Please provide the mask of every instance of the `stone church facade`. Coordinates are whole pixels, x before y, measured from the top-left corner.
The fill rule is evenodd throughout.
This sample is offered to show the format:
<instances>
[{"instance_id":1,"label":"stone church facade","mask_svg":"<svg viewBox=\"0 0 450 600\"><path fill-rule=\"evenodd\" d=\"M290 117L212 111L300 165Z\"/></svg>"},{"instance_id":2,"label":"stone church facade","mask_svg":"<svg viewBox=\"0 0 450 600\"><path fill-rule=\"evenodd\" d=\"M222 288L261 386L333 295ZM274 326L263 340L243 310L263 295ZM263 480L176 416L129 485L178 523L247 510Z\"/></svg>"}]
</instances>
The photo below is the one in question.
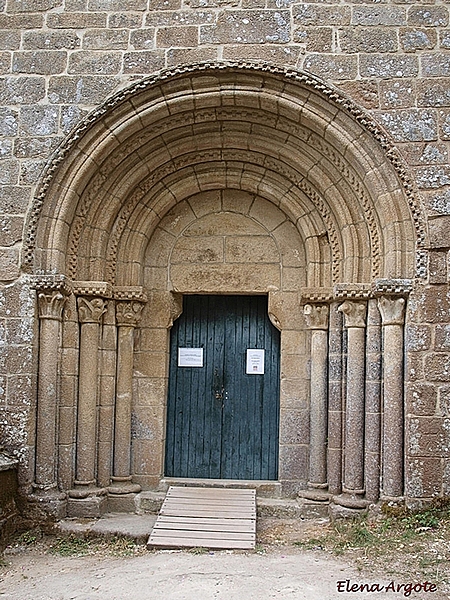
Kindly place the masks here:
<instances>
[{"instance_id":1,"label":"stone church facade","mask_svg":"<svg viewBox=\"0 0 450 600\"><path fill-rule=\"evenodd\" d=\"M0 438L2 447L19 459L19 482L23 495L54 515L94 515L106 510L133 510L140 491L165 489L169 481L230 479L266 487L273 495L360 508L383 500L417 505L450 492L450 163L450 39L449 2L241 0L0 0L0 208ZM221 456L228 459L235 447L242 448L236 471L203 471L195 466L199 450L186 450L192 439L202 440L202 461L207 463L217 430L208 407L227 412L228 384L201 379L203 373L219 378L207 351L187 373L197 387L183 388L191 408L170 404L171 381L182 363L171 362L172 331L183 315L187 297L225 297L265 297L267 318L279 340L279 372L269 397L272 413L262 414L257 441L277 464L270 473L238 467L251 452L242 445L256 426L244 391L230 413L239 441L221 424ZM232 367L233 378L260 382L239 363ZM189 455L189 470L166 464L169 451L177 460ZM202 346L193 333L185 345L198 352ZM204 406L191 404L197 395L206 398ZM253 340L241 349L261 347ZM185 327L197 328L198 316ZM212 322L202 316L208 333Z\"/></svg>"}]
</instances>

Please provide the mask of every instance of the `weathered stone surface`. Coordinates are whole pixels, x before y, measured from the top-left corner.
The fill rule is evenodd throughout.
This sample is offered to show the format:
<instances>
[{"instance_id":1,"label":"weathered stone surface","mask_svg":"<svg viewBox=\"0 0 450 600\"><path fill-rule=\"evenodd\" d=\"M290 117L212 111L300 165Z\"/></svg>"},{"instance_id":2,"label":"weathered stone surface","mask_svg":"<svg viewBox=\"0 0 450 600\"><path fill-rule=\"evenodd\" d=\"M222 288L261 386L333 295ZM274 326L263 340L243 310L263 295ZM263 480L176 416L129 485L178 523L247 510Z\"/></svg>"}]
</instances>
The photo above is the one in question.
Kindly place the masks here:
<instances>
[{"instance_id":1,"label":"weathered stone surface","mask_svg":"<svg viewBox=\"0 0 450 600\"><path fill-rule=\"evenodd\" d=\"M380 89L379 94L381 107L389 109L396 108L409 108L414 106L415 102L415 89L416 81L409 79L395 79L393 80L381 81L379 85Z\"/></svg>"},{"instance_id":2,"label":"weathered stone surface","mask_svg":"<svg viewBox=\"0 0 450 600\"><path fill-rule=\"evenodd\" d=\"M200 43L206 44L225 43L240 43L244 44L265 43L287 43L290 39L290 14L286 11L277 11L262 10L258 11L229 11L221 13L215 25L201 27L200 32Z\"/></svg>"},{"instance_id":3,"label":"weathered stone surface","mask_svg":"<svg viewBox=\"0 0 450 600\"><path fill-rule=\"evenodd\" d=\"M163 67L164 65L164 54L160 51L144 51L140 52L135 52L127 53L124 58L124 64L123 68L125 73L150 73Z\"/></svg>"},{"instance_id":4,"label":"weathered stone surface","mask_svg":"<svg viewBox=\"0 0 450 600\"><path fill-rule=\"evenodd\" d=\"M432 30L409 28L400 29L400 42L401 46L405 52L414 52L420 50L426 50L434 48L437 42L437 36L436 32Z\"/></svg>"},{"instance_id":5,"label":"weathered stone surface","mask_svg":"<svg viewBox=\"0 0 450 600\"><path fill-rule=\"evenodd\" d=\"M58 133L59 110L57 107L47 106L33 106L31 107L24 107L21 111L21 123L22 133L25 135L46 136Z\"/></svg>"},{"instance_id":6,"label":"weathered stone surface","mask_svg":"<svg viewBox=\"0 0 450 600\"><path fill-rule=\"evenodd\" d=\"M63 51L42 51L38 50L33 52L15 52L13 58L12 73L43 74L56 74L64 72L67 62L67 54Z\"/></svg>"},{"instance_id":7,"label":"weathered stone surface","mask_svg":"<svg viewBox=\"0 0 450 600\"><path fill-rule=\"evenodd\" d=\"M339 43L342 51L348 53L356 53L361 52L366 53L395 52L398 47L398 42L396 32L388 30L380 32L378 29L368 28L358 28L350 29L344 28L339 33Z\"/></svg>"},{"instance_id":8,"label":"weathered stone surface","mask_svg":"<svg viewBox=\"0 0 450 600\"><path fill-rule=\"evenodd\" d=\"M68 49L72 50L77 48L80 46L81 42L80 36L75 32L70 31L66 32L42 32L30 31L24 33L23 40L23 46L24 50L55 50Z\"/></svg>"},{"instance_id":9,"label":"weathered stone surface","mask_svg":"<svg viewBox=\"0 0 450 600\"><path fill-rule=\"evenodd\" d=\"M426 54L421 57L422 72L424 77L435 77L450 76L450 59L447 55L439 54Z\"/></svg>"},{"instance_id":10,"label":"weathered stone surface","mask_svg":"<svg viewBox=\"0 0 450 600\"><path fill-rule=\"evenodd\" d=\"M407 77L413 77L417 76L419 69L418 59L414 56L400 56L392 54L369 54L360 56L360 62L359 69L362 77L375 77L384 78Z\"/></svg>"},{"instance_id":11,"label":"weathered stone surface","mask_svg":"<svg viewBox=\"0 0 450 600\"><path fill-rule=\"evenodd\" d=\"M437 139L437 115L432 111L423 110L419 111L413 109L409 110L382 112L378 113L377 117L390 133L396 141L402 142L407 141L411 142L422 141L429 141Z\"/></svg>"},{"instance_id":12,"label":"weathered stone surface","mask_svg":"<svg viewBox=\"0 0 450 600\"><path fill-rule=\"evenodd\" d=\"M114 90L117 84L113 78L109 77L98 77L94 75L78 76L67 76L63 75L50 78L48 95L51 104L70 103L94 105L103 101L106 96Z\"/></svg>"},{"instance_id":13,"label":"weathered stone surface","mask_svg":"<svg viewBox=\"0 0 450 600\"><path fill-rule=\"evenodd\" d=\"M158 28L156 38L156 45L158 48L169 47L196 47L198 44L198 28L194 26L187 26L185 27L164 27Z\"/></svg>"},{"instance_id":14,"label":"weathered stone surface","mask_svg":"<svg viewBox=\"0 0 450 600\"><path fill-rule=\"evenodd\" d=\"M319 4L306 4L294 5L293 12L294 23L297 25L319 26L323 26L324 24L336 26L348 25L350 22L351 14L349 6L341 6L337 5L333 6L322 6Z\"/></svg>"},{"instance_id":15,"label":"weathered stone surface","mask_svg":"<svg viewBox=\"0 0 450 600\"><path fill-rule=\"evenodd\" d=\"M99 30L91 30L85 33L83 37L83 50L103 50L110 51L114 49L128 49L129 33L128 29L115 29L106 31L101 29Z\"/></svg>"},{"instance_id":16,"label":"weathered stone surface","mask_svg":"<svg viewBox=\"0 0 450 600\"><path fill-rule=\"evenodd\" d=\"M321 74L332 80L346 80L356 78L357 68L357 62L355 56L341 56L331 55L313 54L306 57L304 63L304 68L313 73L318 75Z\"/></svg>"},{"instance_id":17,"label":"weathered stone surface","mask_svg":"<svg viewBox=\"0 0 450 600\"><path fill-rule=\"evenodd\" d=\"M428 6L424 7L419 6L415 7L413 6L408 9L408 20L407 18L408 25L434 27L444 27L448 25L448 9L444 6Z\"/></svg>"},{"instance_id":18,"label":"weathered stone surface","mask_svg":"<svg viewBox=\"0 0 450 600\"><path fill-rule=\"evenodd\" d=\"M398 6L387 6L383 5L373 6L364 5L366 6L353 6L351 25L380 26L397 26L406 25L406 7Z\"/></svg>"},{"instance_id":19,"label":"weathered stone surface","mask_svg":"<svg viewBox=\"0 0 450 600\"><path fill-rule=\"evenodd\" d=\"M121 54L110 52L106 53L108 54L92 52L78 51L71 54L70 57L67 72L70 74L88 74L105 76L118 74L122 65Z\"/></svg>"},{"instance_id":20,"label":"weathered stone surface","mask_svg":"<svg viewBox=\"0 0 450 600\"><path fill-rule=\"evenodd\" d=\"M45 95L45 81L44 77L30 77L24 76L22 77L8 77L0 79L0 102L5 105L24 104L31 104L36 103L43 99Z\"/></svg>"}]
</instances>

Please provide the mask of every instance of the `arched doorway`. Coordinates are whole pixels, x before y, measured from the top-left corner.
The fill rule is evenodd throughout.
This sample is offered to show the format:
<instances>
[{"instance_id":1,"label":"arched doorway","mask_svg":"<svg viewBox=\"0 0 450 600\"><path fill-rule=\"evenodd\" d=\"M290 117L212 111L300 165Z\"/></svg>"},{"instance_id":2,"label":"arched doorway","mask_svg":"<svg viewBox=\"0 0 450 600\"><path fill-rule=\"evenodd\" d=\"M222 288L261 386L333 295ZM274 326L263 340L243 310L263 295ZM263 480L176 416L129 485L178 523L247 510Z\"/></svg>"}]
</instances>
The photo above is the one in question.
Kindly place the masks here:
<instances>
[{"instance_id":1,"label":"arched doorway","mask_svg":"<svg viewBox=\"0 0 450 600\"><path fill-rule=\"evenodd\" d=\"M375 124L349 102L310 76L275 68L202 65L189 67L141 82L112 99L71 137L53 164L30 217L30 237L25 257L34 273L40 308L40 361L36 459L36 490L45 493L57 489L69 491L69 507L104 504L104 489L114 501L126 501L141 488L158 488L163 478L170 327L182 311L183 296L194 294L266 295L270 319L281 333L280 417L278 479L286 496L302 490L339 497L342 492L363 501L403 494L402 354L404 309L414 271L415 251L424 239L413 194L398 159ZM397 374L382 376L381 338L385 353L395 361ZM56 424L50 439L39 432L49 419ZM50 385L59 390L59 398L48 397L44 392ZM48 352L60 337L62 354Z\"/></svg>"}]
</instances>

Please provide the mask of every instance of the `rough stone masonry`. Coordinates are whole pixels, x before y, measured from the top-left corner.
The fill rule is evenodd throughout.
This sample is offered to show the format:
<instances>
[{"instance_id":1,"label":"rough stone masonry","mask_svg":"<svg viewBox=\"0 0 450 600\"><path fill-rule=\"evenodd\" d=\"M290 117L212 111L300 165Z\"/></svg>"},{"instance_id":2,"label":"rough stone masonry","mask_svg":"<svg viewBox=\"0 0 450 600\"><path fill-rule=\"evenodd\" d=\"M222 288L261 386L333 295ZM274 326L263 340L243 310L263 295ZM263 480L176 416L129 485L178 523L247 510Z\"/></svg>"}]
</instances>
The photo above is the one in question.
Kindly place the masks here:
<instances>
[{"instance_id":1,"label":"rough stone masonry","mask_svg":"<svg viewBox=\"0 0 450 600\"><path fill-rule=\"evenodd\" d=\"M0 445L18 459L21 493L55 515L99 514L108 508L134 511L141 490L164 489L165 416L170 328L181 312L182 294L267 294L271 320L281 331L279 477L271 493L356 508L384 500L416 504L450 493L450 160L450 37L448 1L340 0L0 0Z\"/></svg>"}]
</instances>

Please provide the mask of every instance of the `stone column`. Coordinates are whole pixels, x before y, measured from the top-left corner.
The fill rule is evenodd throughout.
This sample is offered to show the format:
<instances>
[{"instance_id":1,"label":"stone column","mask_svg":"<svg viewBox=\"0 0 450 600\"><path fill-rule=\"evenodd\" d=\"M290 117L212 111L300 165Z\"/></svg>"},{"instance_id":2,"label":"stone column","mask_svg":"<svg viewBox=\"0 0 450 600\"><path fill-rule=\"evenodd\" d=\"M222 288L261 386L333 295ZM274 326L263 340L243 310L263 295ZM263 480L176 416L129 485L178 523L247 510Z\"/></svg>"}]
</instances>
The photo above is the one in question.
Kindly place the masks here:
<instances>
[{"instance_id":1,"label":"stone column","mask_svg":"<svg viewBox=\"0 0 450 600\"><path fill-rule=\"evenodd\" d=\"M383 296L378 299L378 304L382 319L383 339L383 419L382 446L383 457L382 476L382 487L383 495L390 498L397 498L403 495L403 455L404 433L403 391L404 379L403 366L404 336L404 315L406 300L402 297L395 297Z\"/></svg>"},{"instance_id":2,"label":"stone column","mask_svg":"<svg viewBox=\"0 0 450 600\"><path fill-rule=\"evenodd\" d=\"M48 492L57 488L56 476L57 444L56 432L57 428L59 352L60 332L63 309L66 297L59 289L38 290L39 332L39 364L38 387L36 445L35 490L39 493Z\"/></svg>"},{"instance_id":3,"label":"stone column","mask_svg":"<svg viewBox=\"0 0 450 600\"><path fill-rule=\"evenodd\" d=\"M348 351L347 356L347 376L345 426L344 486L343 491L352 495L362 495L364 491L364 418L365 388L365 320L367 307L365 302L347 300L338 308L344 315L345 326L347 330Z\"/></svg>"},{"instance_id":4,"label":"stone column","mask_svg":"<svg viewBox=\"0 0 450 600\"><path fill-rule=\"evenodd\" d=\"M343 374L344 368L343 345L342 313L338 311L338 302L333 302L330 307L329 328L329 337L328 412L328 464L327 468L328 484L328 490L330 494L337 495L342 492L342 457L343 451L342 447L343 433Z\"/></svg>"},{"instance_id":5,"label":"stone column","mask_svg":"<svg viewBox=\"0 0 450 600\"><path fill-rule=\"evenodd\" d=\"M311 354L310 407L310 443L309 486L316 488L327 488L327 415L328 393L328 323L329 307L325 304L307 304L304 308L307 326L311 331Z\"/></svg>"},{"instance_id":6,"label":"stone column","mask_svg":"<svg viewBox=\"0 0 450 600\"><path fill-rule=\"evenodd\" d=\"M109 492L116 494L126 494L140 491L140 486L131 484L131 422L132 400L134 341L134 330L141 316L143 303L133 300L116 301L116 319L118 331L117 342L117 365L114 440L114 464L112 482Z\"/></svg>"},{"instance_id":7,"label":"stone column","mask_svg":"<svg viewBox=\"0 0 450 600\"><path fill-rule=\"evenodd\" d=\"M365 498L371 502L378 502L380 489L380 459L381 437L381 321L376 299L370 299L368 305L367 325L366 368L365 424Z\"/></svg>"},{"instance_id":8,"label":"stone column","mask_svg":"<svg viewBox=\"0 0 450 600\"><path fill-rule=\"evenodd\" d=\"M76 474L75 486L80 490L76 495L71 492L72 497L86 497L95 491L96 481L96 442L97 408L98 368L99 339L101 320L106 308L106 301L100 297L80 296L77 301L78 305L78 315L80 323L79 384L77 425L77 441Z\"/></svg>"}]
</instances>

